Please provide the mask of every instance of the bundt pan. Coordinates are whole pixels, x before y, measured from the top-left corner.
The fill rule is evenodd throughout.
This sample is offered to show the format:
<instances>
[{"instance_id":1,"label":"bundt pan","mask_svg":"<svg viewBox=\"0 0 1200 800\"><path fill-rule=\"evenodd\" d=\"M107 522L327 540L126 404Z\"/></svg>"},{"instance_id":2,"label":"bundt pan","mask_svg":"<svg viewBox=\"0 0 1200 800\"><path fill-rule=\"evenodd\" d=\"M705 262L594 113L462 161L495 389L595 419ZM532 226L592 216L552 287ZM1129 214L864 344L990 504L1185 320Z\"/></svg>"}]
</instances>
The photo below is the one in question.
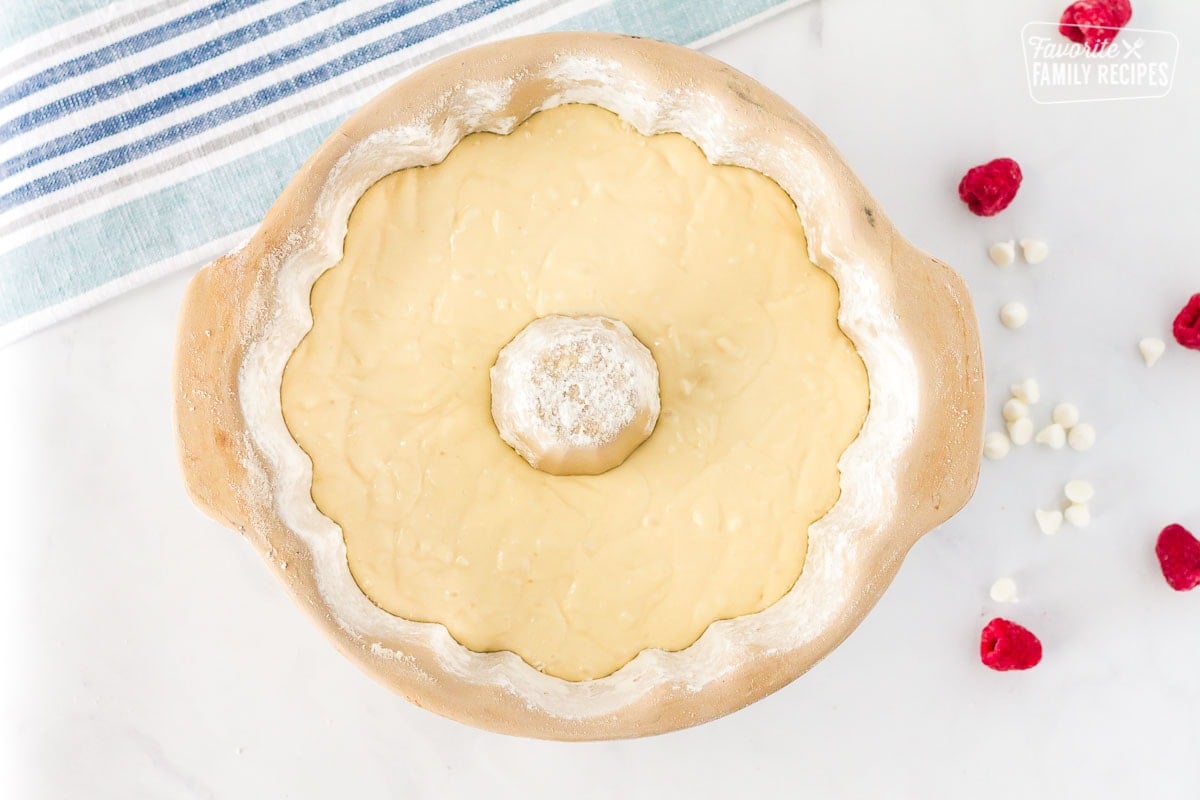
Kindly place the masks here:
<instances>
[{"instance_id":1,"label":"bundt pan","mask_svg":"<svg viewBox=\"0 0 1200 800\"><path fill-rule=\"evenodd\" d=\"M178 444L186 484L196 505L252 543L295 600L346 656L374 678L423 708L472 725L512 734L562 740L607 739L662 733L712 720L768 695L801 675L840 643L874 606L916 540L959 510L974 491L981 459L983 386L977 326L966 287L956 272L907 243L823 135L781 98L719 61L696 52L656 41L604 34L554 33L483 45L447 57L398 82L343 123L301 168L245 245L202 269L190 283L182 311L174 382ZM316 278L339 260L350 211L367 187L394 170L440 162L463 136L479 131L505 133L537 111L567 103L593 104L613 111L645 135L677 131L698 144L711 162L751 168L774 180L793 198L808 237L810 255L840 286L839 322L867 367L871 403L864 426L841 460L841 499L811 530L803 574L786 596L759 613L713 623L696 643L680 651L645 650L613 675L573 683L541 673L510 652L476 653L457 643L442 625L400 619L373 605L351 578L341 532L311 501L311 462L288 433L282 418L280 388L283 366L312 323L307 297Z\"/></svg>"}]
</instances>

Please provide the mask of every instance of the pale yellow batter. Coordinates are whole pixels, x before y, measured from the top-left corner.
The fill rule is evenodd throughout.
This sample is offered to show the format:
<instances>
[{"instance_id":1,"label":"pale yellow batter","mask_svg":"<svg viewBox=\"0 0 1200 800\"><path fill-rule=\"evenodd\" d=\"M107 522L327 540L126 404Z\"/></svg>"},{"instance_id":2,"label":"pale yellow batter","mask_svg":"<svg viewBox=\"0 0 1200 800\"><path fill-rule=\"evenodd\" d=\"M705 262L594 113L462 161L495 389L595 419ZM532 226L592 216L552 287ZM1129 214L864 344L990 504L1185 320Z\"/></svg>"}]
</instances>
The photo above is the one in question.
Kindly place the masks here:
<instances>
[{"instance_id":1,"label":"pale yellow batter","mask_svg":"<svg viewBox=\"0 0 1200 800\"><path fill-rule=\"evenodd\" d=\"M646 648L684 649L715 621L762 610L786 593L802 572L809 528L839 497L838 457L859 432L869 404L865 367L837 324L838 292L834 280L810 263L797 208L776 184L750 169L710 165L696 145L678 134L643 137L606 110L574 104L536 114L508 136L477 134L464 139L442 164L390 174L365 193L350 216L343 260L319 279L312 292L314 326L286 365L281 392L286 425L314 462L313 499L344 531L350 568L361 589L381 608L408 619L443 623L460 643L476 651L510 650L549 674L576 681L608 675ZM624 322L651 351L660 372L661 413L653 433L624 463L598 476L556 476L534 469L499 437L490 413L489 372L500 350L533 319L552 314L598 314Z\"/></svg>"}]
</instances>

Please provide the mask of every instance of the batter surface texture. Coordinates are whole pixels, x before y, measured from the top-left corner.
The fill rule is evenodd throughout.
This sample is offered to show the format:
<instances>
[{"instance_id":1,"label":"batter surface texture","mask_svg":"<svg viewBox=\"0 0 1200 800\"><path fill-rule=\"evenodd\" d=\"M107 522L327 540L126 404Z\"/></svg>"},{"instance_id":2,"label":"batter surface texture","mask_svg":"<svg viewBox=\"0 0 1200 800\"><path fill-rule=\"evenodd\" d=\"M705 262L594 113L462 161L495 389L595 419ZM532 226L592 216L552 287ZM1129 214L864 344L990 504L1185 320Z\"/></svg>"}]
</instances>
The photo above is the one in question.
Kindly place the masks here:
<instances>
[{"instance_id":1,"label":"batter surface texture","mask_svg":"<svg viewBox=\"0 0 1200 800\"><path fill-rule=\"evenodd\" d=\"M837 323L838 291L834 280L810 262L796 206L774 182L749 169L709 164L697 146L677 133L645 137L599 107L568 105L536 114L507 136L482 133L466 137L440 165L402 170L379 181L363 195L350 217L342 260L319 278L310 296L314 323L283 371L281 398L287 428L313 460L312 499L343 530L351 572L366 596L388 612L408 619L442 623L461 644L475 651L511 650L542 671L570 681L610 675L645 648L681 649L694 642L713 621L760 611L787 593L803 569L808 528L839 498L838 458L861 429L868 407L867 372ZM624 322L651 351L660 372L661 412L654 432L624 463L600 475L556 476L534 469L501 439L492 420L489 373L501 348L534 319L552 314L601 315Z\"/></svg>"}]
</instances>

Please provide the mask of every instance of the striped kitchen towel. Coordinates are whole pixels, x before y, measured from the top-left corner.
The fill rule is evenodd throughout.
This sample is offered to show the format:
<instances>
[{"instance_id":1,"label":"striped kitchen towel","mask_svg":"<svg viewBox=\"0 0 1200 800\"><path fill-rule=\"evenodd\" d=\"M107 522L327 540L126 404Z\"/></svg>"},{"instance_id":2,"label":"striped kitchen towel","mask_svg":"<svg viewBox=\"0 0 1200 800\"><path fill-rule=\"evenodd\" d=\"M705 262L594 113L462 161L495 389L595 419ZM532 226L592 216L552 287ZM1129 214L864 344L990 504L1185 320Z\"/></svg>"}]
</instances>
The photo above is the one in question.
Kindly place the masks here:
<instances>
[{"instance_id":1,"label":"striped kitchen towel","mask_svg":"<svg viewBox=\"0 0 1200 800\"><path fill-rule=\"evenodd\" d=\"M0 346L160 275L204 263L244 240L301 163L347 114L402 75L445 54L474 43L549 29L589 29L631 33L697 46L803 0L233 0L0 0Z\"/></svg>"}]
</instances>

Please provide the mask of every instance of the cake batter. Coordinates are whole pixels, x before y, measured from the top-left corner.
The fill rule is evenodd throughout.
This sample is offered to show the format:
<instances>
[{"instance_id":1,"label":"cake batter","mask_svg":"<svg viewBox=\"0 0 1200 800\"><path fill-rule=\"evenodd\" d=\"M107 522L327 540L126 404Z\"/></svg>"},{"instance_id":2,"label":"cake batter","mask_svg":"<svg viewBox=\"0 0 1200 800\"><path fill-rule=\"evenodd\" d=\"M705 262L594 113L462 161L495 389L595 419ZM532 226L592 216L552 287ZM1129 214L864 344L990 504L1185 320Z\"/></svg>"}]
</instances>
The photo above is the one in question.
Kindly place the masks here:
<instances>
[{"instance_id":1,"label":"cake batter","mask_svg":"<svg viewBox=\"0 0 1200 800\"><path fill-rule=\"evenodd\" d=\"M351 572L364 593L383 609L407 619L442 623L461 644L475 651L511 650L547 674L578 681L609 675L646 648L681 649L694 642L713 621L761 611L789 591L803 569L808 528L839 498L838 458L860 430L868 407L867 372L838 324L838 289L831 277L811 263L796 206L775 183L750 169L710 165L696 144L677 134L644 137L607 110L571 104L538 113L505 136L483 133L467 136L439 165L401 170L366 191L350 217L342 260L318 279L311 296L314 324L285 367L281 398L286 424L313 462L313 500L343 530ZM532 321L551 315L599 315L622 322L651 352L658 369L661 410L652 434L620 464L598 475L553 475L533 467L500 437L492 417L489 372L504 347Z\"/></svg>"}]
</instances>

